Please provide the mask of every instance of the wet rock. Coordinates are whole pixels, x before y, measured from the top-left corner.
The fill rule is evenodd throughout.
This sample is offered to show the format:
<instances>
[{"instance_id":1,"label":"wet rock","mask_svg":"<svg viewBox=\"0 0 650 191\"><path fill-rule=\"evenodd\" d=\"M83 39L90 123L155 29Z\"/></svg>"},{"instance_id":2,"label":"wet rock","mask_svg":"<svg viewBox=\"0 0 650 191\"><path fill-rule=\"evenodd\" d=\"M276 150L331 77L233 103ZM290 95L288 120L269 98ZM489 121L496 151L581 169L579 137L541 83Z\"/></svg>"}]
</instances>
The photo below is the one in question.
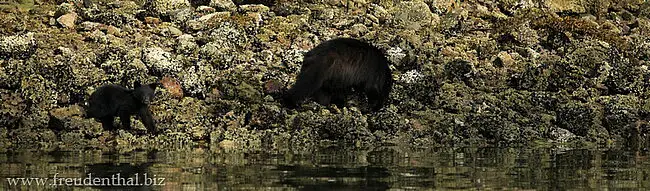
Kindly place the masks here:
<instances>
[{"instance_id":1,"label":"wet rock","mask_svg":"<svg viewBox=\"0 0 650 191\"><path fill-rule=\"evenodd\" d=\"M89 143L88 139L85 139L84 134L77 130L75 131L67 132L63 132L59 135L60 143L58 146L63 150L76 150L85 149L87 145L88 146L89 146L88 141Z\"/></svg>"},{"instance_id":2,"label":"wet rock","mask_svg":"<svg viewBox=\"0 0 650 191\"><path fill-rule=\"evenodd\" d=\"M452 80L458 80L467 83L469 83L469 79L473 77L474 71L474 65L471 63L467 61L461 60L455 60L446 64L445 65L445 71L448 77Z\"/></svg>"},{"instance_id":3,"label":"wet rock","mask_svg":"<svg viewBox=\"0 0 650 191\"><path fill-rule=\"evenodd\" d=\"M160 131L164 131L178 133L180 137L184 137L189 139L200 140L206 139L213 128L213 124L215 123L218 116L212 115L196 115L202 113L210 113L210 108L201 100L190 97L185 97L181 99L169 98L160 97L159 99L161 104L155 104L150 107L156 121L161 125L156 126ZM174 112L168 112L170 111L176 111Z\"/></svg>"},{"instance_id":4,"label":"wet rock","mask_svg":"<svg viewBox=\"0 0 650 191\"><path fill-rule=\"evenodd\" d=\"M592 84L589 79L597 77L601 75L608 75L600 73L605 71L600 69L604 67L607 62L603 62L608 56L609 48L600 43L592 41L586 41L588 42L583 42L581 46L577 46L571 53L566 56L559 62L552 63L554 71L551 73L550 84L550 88L557 89L555 88L564 89L575 89L583 87L587 87Z\"/></svg>"},{"instance_id":5,"label":"wet rock","mask_svg":"<svg viewBox=\"0 0 650 191\"><path fill-rule=\"evenodd\" d=\"M233 11L236 9L236 5L234 4L232 0L211 0L209 4L209 6L213 7L218 11Z\"/></svg>"},{"instance_id":6,"label":"wet rock","mask_svg":"<svg viewBox=\"0 0 650 191\"><path fill-rule=\"evenodd\" d=\"M30 57L35 51L37 47L37 43L33 33L28 33L22 35L4 36L0 37L0 58L13 58L24 59Z\"/></svg>"},{"instance_id":7,"label":"wet rock","mask_svg":"<svg viewBox=\"0 0 650 191\"><path fill-rule=\"evenodd\" d=\"M6 127L8 129L12 129L17 128L19 122L23 114L27 110L27 105L18 93L8 90L0 89L0 98L4 101L0 105L0 126Z\"/></svg>"},{"instance_id":8,"label":"wet rock","mask_svg":"<svg viewBox=\"0 0 650 191\"><path fill-rule=\"evenodd\" d=\"M498 144L509 144L514 143L521 140L520 125L504 117L508 115L491 114L485 113L481 113L479 114L473 115L467 120L471 122L471 127L477 129L479 134L483 137L486 141ZM501 128L491 128L495 126L499 126Z\"/></svg>"},{"instance_id":9,"label":"wet rock","mask_svg":"<svg viewBox=\"0 0 650 191\"><path fill-rule=\"evenodd\" d=\"M634 96L624 95L616 95L618 96L604 97L600 97L605 104L604 111L604 120L603 124L608 130L612 135L616 135L625 137L627 132L637 127L637 122L641 121L642 119L640 115L642 111L641 108L641 102L638 98Z\"/></svg>"},{"instance_id":10,"label":"wet rock","mask_svg":"<svg viewBox=\"0 0 650 191\"><path fill-rule=\"evenodd\" d=\"M62 26L69 29L74 29L75 27L75 23L77 18L77 14L75 13L68 13L57 18L57 22Z\"/></svg>"},{"instance_id":11,"label":"wet rock","mask_svg":"<svg viewBox=\"0 0 650 191\"><path fill-rule=\"evenodd\" d=\"M381 131L386 134L380 139L387 139L389 135L396 135L398 132L408 130L409 126L408 121L398 114L395 107L388 106L386 111L378 113L368 118L368 128L373 131Z\"/></svg>"},{"instance_id":12,"label":"wet rock","mask_svg":"<svg viewBox=\"0 0 650 191\"><path fill-rule=\"evenodd\" d=\"M173 58L171 53L166 51L159 47L154 47L150 48L145 48L142 53L142 60L148 68L152 68L155 71L162 74L174 74L180 71L182 67L181 63Z\"/></svg>"},{"instance_id":13,"label":"wet rock","mask_svg":"<svg viewBox=\"0 0 650 191\"><path fill-rule=\"evenodd\" d=\"M12 149L29 149L47 151L51 151L56 148L55 144L58 139L56 134L51 130L45 129L19 128L8 133L11 140L13 146ZM86 140L82 138L78 140Z\"/></svg>"},{"instance_id":14,"label":"wet rock","mask_svg":"<svg viewBox=\"0 0 650 191\"><path fill-rule=\"evenodd\" d=\"M607 130L602 126L602 110L592 105L576 102L571 102L566 104L560 105L557 111L557 120L558 126L569 131L574 134L580 136L591 138L596 138L599 134L603 133L607 134Z\"/></svg>"}]
</instances>

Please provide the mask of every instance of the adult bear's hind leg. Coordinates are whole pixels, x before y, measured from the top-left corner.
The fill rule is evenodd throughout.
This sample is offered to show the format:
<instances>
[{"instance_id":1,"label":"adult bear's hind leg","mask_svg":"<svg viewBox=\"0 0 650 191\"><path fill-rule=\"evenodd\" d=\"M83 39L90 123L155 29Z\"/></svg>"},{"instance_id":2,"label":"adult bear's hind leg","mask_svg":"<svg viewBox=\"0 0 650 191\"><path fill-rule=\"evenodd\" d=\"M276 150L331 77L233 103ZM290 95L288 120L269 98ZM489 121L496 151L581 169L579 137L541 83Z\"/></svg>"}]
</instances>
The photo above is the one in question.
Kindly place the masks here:
<instances>
[{"instance_id":1,"label":"adult bear's hind leg","mask_svg":"<svg viewBox=\"0 0 650 191\"><path fill-rule=\"evenodd\" d=\"M324 89L319 89L318 91L314 93L313 97L315 101L321 105L326 106L327 106L330 104L331 98L332 97L329 92L322 90Z\"/></svg>"},{"instance_id":2,"label":"adult bear's hind leg","mask_svg":"<svg viewBox=\"0 0 650 191\"><path fill-rule=\"evenodd\" d=\"M374 111L379 111L384 105L384 99L382 96L382 95L378 89L379 88L366 88L365 92L368 99L368 103L370 108Z\"/></svg>"}]
</instances>

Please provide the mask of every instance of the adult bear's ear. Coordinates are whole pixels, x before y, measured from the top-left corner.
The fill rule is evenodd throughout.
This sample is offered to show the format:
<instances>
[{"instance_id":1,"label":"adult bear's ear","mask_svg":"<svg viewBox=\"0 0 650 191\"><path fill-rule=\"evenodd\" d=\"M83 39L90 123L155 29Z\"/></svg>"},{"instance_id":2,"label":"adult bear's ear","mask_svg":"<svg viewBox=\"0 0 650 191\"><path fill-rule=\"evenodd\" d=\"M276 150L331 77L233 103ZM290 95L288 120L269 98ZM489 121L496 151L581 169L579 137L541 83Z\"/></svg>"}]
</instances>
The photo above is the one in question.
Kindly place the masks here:
<instances>
[{"instance_id":1,"label":"adult bear's ear","mask_svg":"<svg viewBox=\"0 0 650 191\"><path fill-rule=\"evenodd\" d=\"M137 88L141 86L141 85L140 81L135 81L134 84L134 88Z\"/></svg>"}]
</instances>

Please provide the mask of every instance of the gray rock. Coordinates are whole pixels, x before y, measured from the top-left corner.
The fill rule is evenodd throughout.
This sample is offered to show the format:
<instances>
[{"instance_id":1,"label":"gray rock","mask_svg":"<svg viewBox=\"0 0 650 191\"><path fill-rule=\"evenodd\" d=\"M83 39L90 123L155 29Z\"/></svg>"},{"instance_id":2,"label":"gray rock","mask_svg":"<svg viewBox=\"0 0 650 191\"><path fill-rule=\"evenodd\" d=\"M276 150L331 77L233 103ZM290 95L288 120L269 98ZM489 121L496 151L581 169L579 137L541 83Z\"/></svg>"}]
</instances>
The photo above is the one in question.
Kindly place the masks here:
<instances>
[{"instance_id":1,"label":"gray rock","mask_svg":"<svg viewBox=\"0 0 650 191\"><path fill-rule=\"evenodd\" d=\"M586 13L586 9L585 8L581 3L581 1L574 1L554 0L548 0L543 2L548 7L549 7L551 11L556 12L567 12L582 13ZM528 3L531 4L533 3Z\"/></svg>"},{"instance_id":2,"label":"gray rock","mask_svg":"<svg viewBox=\"0 0 650 191\"><path fill-rule=\"evenodd\" d=\"M210 13L215 12L215 9L211 7L207 6L200 6L198 7L197 7L196 11L204 13Z\"/></svg>"},{"instance_id":3,"label":"gray rock","mask_svg":"<svg viewBox=\"0 0 650 191\"><path fill-rule=\"evenodd\" d=\"M100 30L99 29L95 29L88 37L92 41L104 44L108 43L108 38L106 34Z\"/></svg>"},{"instance_id":4,"label":"gray rock","mask_svg":"<svg viewBox=\"0 0 650 191\"><path fill-rule=\"evenodd\" d=\"M230 0L211 0L209 6L213 7L214 8L218 11L234 11L236 8L235 4Z\"/></svg>"},{"instance_id":5,"label":"gray rock","mask_svg":"<svg viewBox=\"0 0 650 191\"><path fill-rule=\"evenodd\" d=\"M564 143L569 141L575 139L577 136L569 131L569 130L561 128L556 128L551 131L551 138L560 143Z\"/></svg>"},{"instance_id":6,"label":"gray rock","mask_svg":"<svg viewBox=\"0 0 650 191\"><path fill-rule=\"evenodd\" d=\"M195 39L192 35L186 34L182 35L177 38L177 45L176 49L177 53L185 54L189 54L195 50L198 46L195 41Z\"/></svg>"},{"instance_id":7,"label":"gray rock","mask_svg":"<svg viewBox=\"0 0 650 191\"><path fill-rule=\"evenodd\" d=\"M248 12L256 12L263 13L270 12L270 8L264 5L259 4L255 4L253 5L241 5L240 7L243 11Z\"/></svg>"},{"instance_id":8,"label":"gray rock","mask_svg":"<svg viewBox=\"0 0 650 191\"><path fill-rule=\"evenodd\" d=\"M182 35L184 33L179 29L178 28L171 26L169 26L168 29L169 33L174 37L177 37Z\"/></svg>"},{"instance_id":9,"label":"gray rock","mask_svg":"<svg viewBox=\"0 0 650 191\"><path fill-rule=\"evenodd\" d=\"M142 59L146 66L153 69L158 72L165 74L176 73L181 70L182 66L180 62L172 58L172 54L166 51L159 47L153 47L151 48L147 48L143 50L143 55Z\"/></svg>"},{"instance_id":10,"label":"gray rock","mask_svg":"<svg viewBox=\"0 0 650 191\"><path fill-rule=\"evenodd\" d=\"M406 53L404 53L404 50L398 47L394 47L392 48L391 48L386 51L386 55L389 61L393 63L400 63L403 58L406 57Z\"/></svg>"},{"instance_id":11,"label":"gray rock","mask_svg":"<svg viewBox=\"0 0 650 191\"><path fill-rule=\"evenodd\" d=\"M229 12L214 12L216 13L207 14L196 19L191 20L186 23L186 26L191 29L196 31L201 30L205 27L205 23L211 19L215 18L225 18L230 17L231 13Z\"/></svg>"},{"instance_id":12,"label":"gray rock","mask_svg":"<svg viewBox=\"0 0 650 191\"><path fill-rule=\"evenodd\" d=\"M421 1L410 1L408 2L401 2L395 7L390 10L390 12L393 16L390 22L393 26L400 28L414 30L418 30L423 27L437 24L439 21L438 15L433 14L429 8L427 4Z\"/></svg>"},{"instance_id":13,"label":"gray rock","mask_svg":"<svg viewBox=\"0 0 650 191\"><path fill-rule=\"evenodd\" d=\"M79 25L81 30L88 31L92 31L99 28L102 24L94 22L86 21L84 22L83 22Z\"/></svg>"},{"instance_id":14,"label":"gray rock","mask_svg":"<svg viewBox=\"0 0 650 191\"><path fill-rule=\"evenodd\" d=\"M151 15L159 16L163 16L168 15L172 11L179 9L187 8L191 6L189 1L187 0L147 0L144 5L145 10Z\"/></svg>"},{"instance_id":15,"label":"gray rock","mask_svg":"<svg viewBox=\"0 0 650 191\"><path fill-rule=\"evenodd\" d=\"M179 26L184 26L185 22L186 23L195 17L196 14L192 8L184 8L182 9L177 9L170 12L169 11L169 15L171 22Z\"/></svg>"},{"instance_id":16,"label":"gray rock","mask_svg":"<svg viewBox=\"0 0 650 191\"><path fill-rule=\"evenodd\" d=\"M73 4L67 3L62 3L58 5L57 4L56 10L53 16L55 17L59 17L66 14L71 13L72 13L75 11L75 7Z\"/></svg>"}]
</instances>

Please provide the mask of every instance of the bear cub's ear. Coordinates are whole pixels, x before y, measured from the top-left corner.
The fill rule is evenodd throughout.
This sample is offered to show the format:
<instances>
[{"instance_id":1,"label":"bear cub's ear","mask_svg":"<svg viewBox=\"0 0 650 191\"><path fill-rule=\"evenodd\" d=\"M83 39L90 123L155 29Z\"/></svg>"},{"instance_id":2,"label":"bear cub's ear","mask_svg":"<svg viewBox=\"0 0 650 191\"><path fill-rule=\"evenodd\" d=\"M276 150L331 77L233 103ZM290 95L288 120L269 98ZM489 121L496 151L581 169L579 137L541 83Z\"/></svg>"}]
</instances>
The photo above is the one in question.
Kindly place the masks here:
<instances>
[{"instance_id":1,"label":"bear cub's ear","mask_svg":"<svg viewBox=\"0 0 650 191\"><path fill-rule=\"evenodd\" d=\"M133 88L137 88L141 86L141 85L140 81L135 81L133 85Z\"/></svg>"},{"instance_id":2,"label":"bear cub's ear","mask_svg":"<svg viewBox=\"0 0 650 191\"><path fill-rule=\"evenodd\" d=\"M156 83L152 83L148 85L150 88L154 90L158 87L162 86L162 83L158 82L154 82Z\"/></svg>"}]
</instances>

